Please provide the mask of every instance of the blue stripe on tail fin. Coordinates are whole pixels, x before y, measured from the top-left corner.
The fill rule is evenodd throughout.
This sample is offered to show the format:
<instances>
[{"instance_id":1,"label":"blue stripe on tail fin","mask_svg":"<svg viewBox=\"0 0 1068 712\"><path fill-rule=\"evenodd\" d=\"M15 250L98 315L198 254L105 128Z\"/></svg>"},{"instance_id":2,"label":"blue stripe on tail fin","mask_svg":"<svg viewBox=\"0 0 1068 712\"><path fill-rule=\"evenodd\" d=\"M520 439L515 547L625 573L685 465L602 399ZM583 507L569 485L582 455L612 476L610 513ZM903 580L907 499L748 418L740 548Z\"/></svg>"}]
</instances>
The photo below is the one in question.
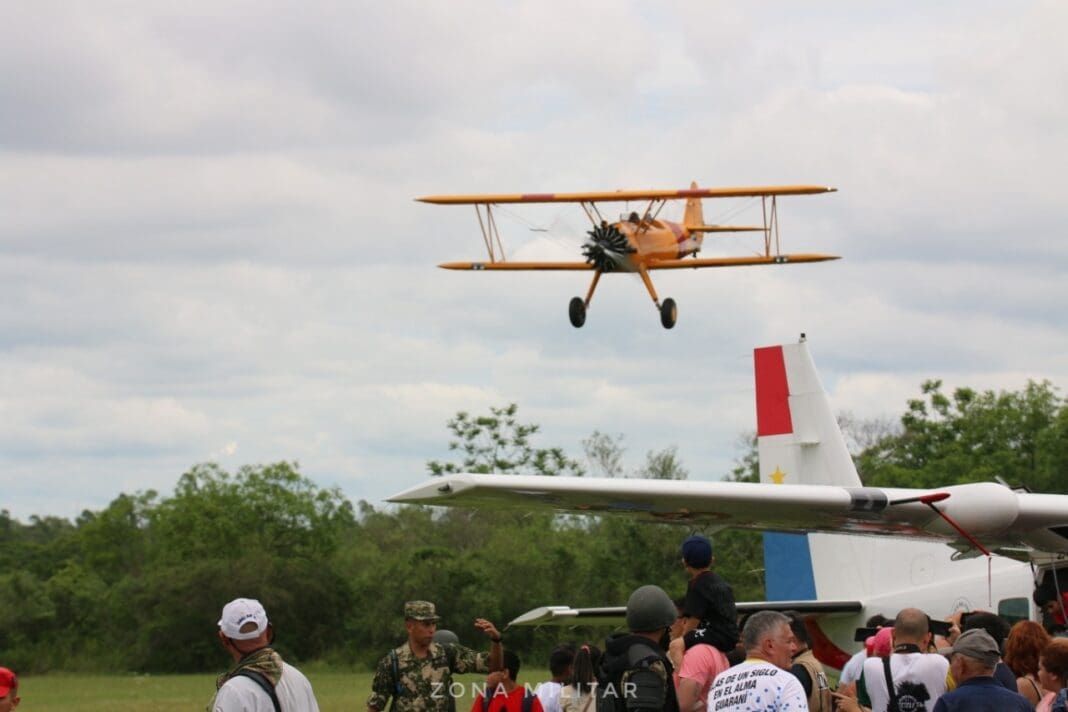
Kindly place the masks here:
<instances>
[{"instance_id":1,"label":"blue stripe on tail fin","mask_svg":"<svg viewBox=\"0 0 1068 712\"><path fill-rule=\"evenodd\" d=\"M810 549L807 535L772 532L763 533L766 601L798 600L813 600L817 599Z\"/></svg>"}]
</instances>

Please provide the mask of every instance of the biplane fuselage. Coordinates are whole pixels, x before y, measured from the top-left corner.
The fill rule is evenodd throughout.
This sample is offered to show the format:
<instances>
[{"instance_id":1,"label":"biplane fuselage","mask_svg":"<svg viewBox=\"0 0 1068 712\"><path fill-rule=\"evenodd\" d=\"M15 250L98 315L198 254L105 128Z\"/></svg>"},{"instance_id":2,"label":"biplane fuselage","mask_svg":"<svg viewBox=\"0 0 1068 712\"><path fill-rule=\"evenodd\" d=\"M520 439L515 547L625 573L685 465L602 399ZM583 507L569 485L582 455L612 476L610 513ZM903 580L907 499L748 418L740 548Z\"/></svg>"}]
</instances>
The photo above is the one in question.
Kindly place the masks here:
<instances>
[{"instance_id":1,"label":"biplane fuselage","mask_svg":"<svg viewBox=\"0 0 1068 712\"><path fill-rule=\"evenodd\" d=\"M635 272L639 271L639 265L647 266L658 261L684 258L699 252L702 246L703 233L691 234L684 224L670 221L650 219L634 222L627 220L611 223L627 240L634 252L626 254L626 259L619 260L618 267L620 271Z\"/></svg>"},{"instance_id":2,"label":"biplane fuselage","mask_svg":"<svg viewBox=\"0 0 1068 712\"><path fill-rule=\"evenodd\" d=\"M417 200L431 204L474 205L488 256L488 261L450 262L439 265L443 269L485 271L587 270L595 272L585 299L576 296L569 304L569 316L573 326L582 327L601 274L616 272L639 273L658 311L664 328L673 328L678 311L673 299L660 301L648 272L655 270L768 265L833 260L838 256L819 254L785 254L780 249L777 210L777 197L832 192L835 188L806 185L729 188L699 188L694 182L689 189L566 193L428 196ZM579 203L592 225L582 246L583 261L515 261L506 258L494 215L494 206L516 203ZM761 198L763 224L753 226L704 224L701 200L705 198ZM762 232L763 248L759 254L737 257L698 257L705 234L722 232ZM601 202L625 202L648 201L646 209L611 224L601 216L597 204ZM682 222L659 219L658 215L668 201L686 201L685 215Z\"/></svg>"}]
</instances>

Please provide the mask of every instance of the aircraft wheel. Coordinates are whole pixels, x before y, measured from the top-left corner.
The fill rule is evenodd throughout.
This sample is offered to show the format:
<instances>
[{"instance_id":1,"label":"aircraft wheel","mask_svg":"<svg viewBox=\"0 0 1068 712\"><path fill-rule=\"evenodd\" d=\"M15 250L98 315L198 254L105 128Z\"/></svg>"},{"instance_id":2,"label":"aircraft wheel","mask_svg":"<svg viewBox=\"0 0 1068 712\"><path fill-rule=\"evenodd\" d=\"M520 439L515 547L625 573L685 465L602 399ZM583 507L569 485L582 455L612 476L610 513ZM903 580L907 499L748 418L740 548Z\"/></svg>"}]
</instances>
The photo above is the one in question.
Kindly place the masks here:
<instances>
[{"instance_id":1,"label":"aircraft wheel","mask_svg":"<svg viewBox=\"0 0 1068 712\"><path fill-rule=\"evenodd\" d=\"M675 301L670 298L666 298L663 302L660 309L661 321L664 328L671 329L676 324L677 316L677 307Z\"/></svg>"},{"instance_id":2,"label":"aircraft wheel","mask_svg":"<svg viewBox=\"0 0 1068 712\"><path fill-rule=\"evenodd\" d=\"M584 301L579 297L573 297L569 304L569 316L571 324L576 328L580 328L584 325L586 318L586 307Z\"/></svg>"}]
</instances>

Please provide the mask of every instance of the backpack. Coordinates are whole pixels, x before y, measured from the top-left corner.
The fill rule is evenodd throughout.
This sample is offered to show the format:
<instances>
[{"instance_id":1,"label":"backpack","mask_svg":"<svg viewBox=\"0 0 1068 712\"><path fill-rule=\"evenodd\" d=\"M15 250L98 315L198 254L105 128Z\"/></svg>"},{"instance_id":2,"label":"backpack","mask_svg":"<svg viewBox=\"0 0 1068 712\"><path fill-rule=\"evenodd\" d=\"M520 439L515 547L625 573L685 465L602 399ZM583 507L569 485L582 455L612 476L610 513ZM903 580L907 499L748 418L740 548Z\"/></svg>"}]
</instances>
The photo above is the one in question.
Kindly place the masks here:
<instances>
[{"instance_id":1,"label":"backpack","mask_svg":"<svg viewBox=\"0 0 1068 712\"><path fill-rule=\"evenodd\" d=\"M275 712L281 712L281 708L279 700L276 693L274 685L270 683L266 676L259 672L249 669L243 669L235 672L234 677L244 677L249 679L256 683L269 697Z\"/></svg>"},{"instance_id":2,"label":"backpack","mask_svg":"<svg viewBox=\"0 0 1068 712\"><path fill-rule=\"evenodd\" d=\"M527 689L522 700L521 712L531 712L534 700L536 697L531 690ZM486 694L488 690L482 694L482 712L489 712L492 696Z\"/></svg>"},{"instance_id":3,"label":"backpack","mask_svg":"<svg viewBox=\"0 0 1068 712\"><path fill-rule=\"evenodd\" d=\"M655 662L665 660L661 651L649 644L642 642L636 642L627 649L626 655L610 661L606 664L602 660L602 668L598 677L598 684L595 691L596 699L596 712L627 712L627 699L629 691L624 688L623 678L625 674L649 670Z\"/></svg>"}]
</instances>

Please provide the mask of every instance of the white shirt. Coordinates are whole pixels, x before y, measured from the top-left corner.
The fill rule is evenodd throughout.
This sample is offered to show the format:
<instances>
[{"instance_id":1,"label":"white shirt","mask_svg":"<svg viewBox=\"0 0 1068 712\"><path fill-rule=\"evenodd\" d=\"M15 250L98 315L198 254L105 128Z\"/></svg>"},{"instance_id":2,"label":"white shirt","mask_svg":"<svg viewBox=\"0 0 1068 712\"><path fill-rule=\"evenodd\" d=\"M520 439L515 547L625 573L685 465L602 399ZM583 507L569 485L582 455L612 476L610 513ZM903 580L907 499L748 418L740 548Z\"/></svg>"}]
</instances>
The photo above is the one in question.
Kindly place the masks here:
<instances>
[{"instance_id":1,"label":"white shirt","mask_svg":"<svg viewBox=\"0 0 1068 712\"><path fill-rule=\"evenodd\" d=\"M535 693L540 702L544 712L561 712L560 696L563 685L557 682L548 681L539 684L535 689Z\"/></svg>"},{"instance_id":2,"label":"white shirt","mask_svg":"<svg viewBox=\"0 0 1068 712\"><path fill-rule=\"evenodd\" d=\"M890 656L891 676L899 698L900 708L918 712L932 712L938 699L946 692L946 678L949 666L948 660L944 656L937 654L911 653L896 654ZM869 657L864 664L864 682L871 701L873 712L886 712L889 702L883 659L878 657Z\"/></svg>"},{"instance_id":3,"label":"white shirt","mask_svg":"<svg viewBox=\"0 0 1068 712\"><path fill-rule=\"evenodd\" d=\"M867 650L863 649L857 653L854 654L842 669L839 678L839 685L857 681L860 679L863 673L863 666L867 656Z\"/></svg>"},{"instance_id":4,"label":"white shirt","mask_svg":"<svg viewBox=\"0 0 1068 712\"><path fill-rule=\"evenodd\" d=\"M254 681L245 677L236 677L229 680L218 690L213 706L213 712L275 712L270 698L264 690ZM283 663L283 672L275 691L283 712L319 712L319 708L309 681L301 672L287 663Z\"/></svg>"},{"instance_id":5,"label":"white shirt","mask_svg":"<svg viewBox=\"0 0 1068 712\"><path fill-rule=\"evenodd\" d=\"M741 664L726 670L717 675L708 695L706 712L808 712L807 697L799 680L792 674L764 660L750 658Z\"/></svg>"}]
</instances>

